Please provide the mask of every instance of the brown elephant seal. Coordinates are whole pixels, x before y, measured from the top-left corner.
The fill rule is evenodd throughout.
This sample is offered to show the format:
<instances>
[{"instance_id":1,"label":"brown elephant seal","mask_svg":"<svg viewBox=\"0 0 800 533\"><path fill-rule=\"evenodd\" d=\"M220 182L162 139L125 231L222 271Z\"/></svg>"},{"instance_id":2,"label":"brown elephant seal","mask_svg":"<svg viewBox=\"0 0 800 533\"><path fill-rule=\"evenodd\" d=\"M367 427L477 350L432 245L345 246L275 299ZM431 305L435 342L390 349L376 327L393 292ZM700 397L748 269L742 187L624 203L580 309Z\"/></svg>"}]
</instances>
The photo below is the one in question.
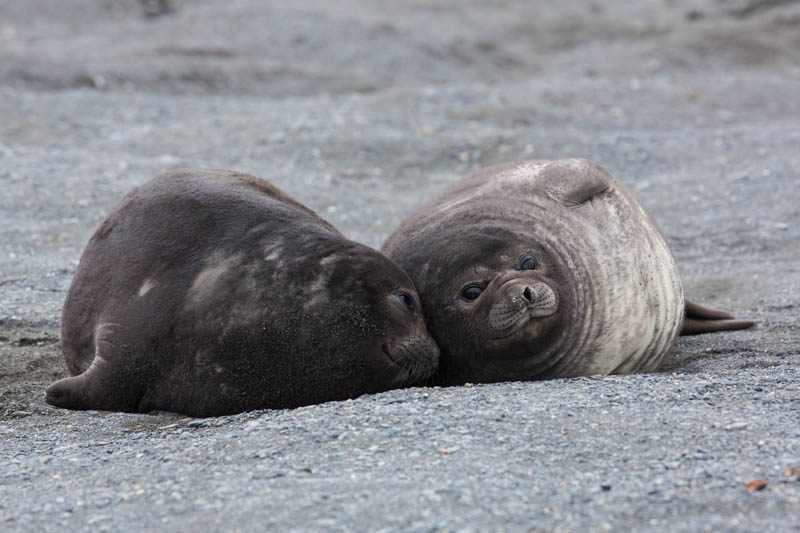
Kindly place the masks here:
<instances>
[{"instance_id":1,"label":"brown elephant seal","mask_svg":"<svg viewBox=\"0 0 800 533\"><path fill-rule=\"evenodd\" d=\"M439 370L434 380L442 385L648 371L655 369L676 341L683 323L684 334L750 327L753 322L733 319L731 315L686 301L673 257L660 229L632 193L598 164L578 158L553 161L522 161L491 167L466 177L408 216L385 242L381 250L409 273L419 293L428 326L441 351Z\"/></svg>"},{"instance_id":2,"label":"brown elephant seal","mask_svg":"<svg viewBox=\"0 0 800 533\"><path fill-rule=\"evenodd\" d=\"M426 328L414 284L398 266L377 251L345 239L332 225L270 184L253 176L222 170L180 170L164 174L129 192L100 226L85 248L66 299L62 316L61 342L71 376L48 387L45 401L64 408L143 412L163 410L198 416L220 415L262 408L289 408L401 387L432 375L438 364L438 349Z\"/></svg>"}]
</instances>

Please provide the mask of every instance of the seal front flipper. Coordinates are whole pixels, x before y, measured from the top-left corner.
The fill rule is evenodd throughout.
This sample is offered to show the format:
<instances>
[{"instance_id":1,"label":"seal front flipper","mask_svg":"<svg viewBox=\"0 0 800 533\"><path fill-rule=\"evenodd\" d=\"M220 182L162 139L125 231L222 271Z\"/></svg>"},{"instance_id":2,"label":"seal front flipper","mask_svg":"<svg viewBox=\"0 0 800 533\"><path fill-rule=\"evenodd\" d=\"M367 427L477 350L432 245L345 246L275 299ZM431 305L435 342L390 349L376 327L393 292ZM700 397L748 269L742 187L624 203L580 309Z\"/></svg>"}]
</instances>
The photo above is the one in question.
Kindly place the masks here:
<instances>
[{"instance_id":1,"label":"seal front flipper","mask_svg":"<svg viewBox=\"0 0 800 533\"><path fill-rule=\"evenodd\" d=\"M727 312L703 306L689 300L685 300L685 310L684 317L680 333L683 336L722 331L746 329L754 325L754 321L743 319L737 319L732 315Z\"/></svg>"},{"instance_id":2,"label":"seal front flipper","mask_svg":"<svg viewBox=\"0 0 800 533\"><path fill-rule=\"evenodd\" d=\"M605 168L590 160L574 158L547 162L538 173L536 178L544 192L550 197L571 207L579 206L590 202L610 189L615 179Z\"/></svg>"}]
</instances>

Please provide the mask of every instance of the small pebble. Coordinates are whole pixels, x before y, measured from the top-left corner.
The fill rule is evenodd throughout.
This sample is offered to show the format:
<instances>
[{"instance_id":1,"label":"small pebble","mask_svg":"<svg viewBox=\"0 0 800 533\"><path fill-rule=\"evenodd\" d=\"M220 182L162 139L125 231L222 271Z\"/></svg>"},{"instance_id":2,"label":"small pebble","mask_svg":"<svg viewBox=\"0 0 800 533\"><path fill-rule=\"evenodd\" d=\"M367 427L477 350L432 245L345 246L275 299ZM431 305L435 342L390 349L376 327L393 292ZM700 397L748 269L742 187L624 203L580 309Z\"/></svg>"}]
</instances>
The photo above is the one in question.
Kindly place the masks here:
<instances>
[{"instance_id":1,"label":"small pebble","mask_svg":"<svg viewBox=\"0 0 800 533\"><path fill-rule=\"evenodd\" d=\"M747 483L746 487L747 491L751 493L753 492L760 491L767 487L768 483L766 480L758 479L754 479Z\"/></svg>"},{"instance_id":2,"label":"small pebble","mask_svg":"<svg viewBox=\"0 0 800 533\"><path fill-rule=\"evenodd\" d=\"M725 429L730 431L739 430L747 428L750 424L743 422L735 422L726 426Z\"/></svg>"}]
</instances>

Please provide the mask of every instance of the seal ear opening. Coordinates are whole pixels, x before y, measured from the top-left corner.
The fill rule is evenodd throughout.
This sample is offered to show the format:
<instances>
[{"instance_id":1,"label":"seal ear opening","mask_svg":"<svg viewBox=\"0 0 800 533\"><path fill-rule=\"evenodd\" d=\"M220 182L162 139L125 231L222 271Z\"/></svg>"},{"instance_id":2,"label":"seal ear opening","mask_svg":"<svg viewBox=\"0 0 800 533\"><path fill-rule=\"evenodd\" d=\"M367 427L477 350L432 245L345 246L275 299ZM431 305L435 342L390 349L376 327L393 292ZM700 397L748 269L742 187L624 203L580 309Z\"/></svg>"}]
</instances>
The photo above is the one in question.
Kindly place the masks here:
<instances>
[{"instance_id":1,"label":"seal ear opening","mask_svg":"<svg viewBox=\"0 0 800 533\"><path fill-rule=\"evenodd\" d=\"M713 332L747 329L754 325L754 321L743 319L737 319L732 315L726 312L701 305L685 299L685 311L680 333L681 336L694 335Z\"/></svg>"}]
</instances>

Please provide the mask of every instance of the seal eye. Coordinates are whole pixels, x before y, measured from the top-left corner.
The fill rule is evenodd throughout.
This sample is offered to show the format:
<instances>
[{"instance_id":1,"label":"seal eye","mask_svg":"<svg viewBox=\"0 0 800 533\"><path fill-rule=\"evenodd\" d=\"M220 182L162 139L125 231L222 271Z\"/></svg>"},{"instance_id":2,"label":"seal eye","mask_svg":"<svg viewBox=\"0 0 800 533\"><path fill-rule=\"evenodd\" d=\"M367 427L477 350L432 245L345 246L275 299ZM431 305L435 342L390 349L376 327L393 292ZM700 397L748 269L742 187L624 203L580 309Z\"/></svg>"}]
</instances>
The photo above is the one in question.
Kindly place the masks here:
<instances>
[{"instance_id":1,"label":"seal eye","mask_svg":"<svg viewBox=\"0 0 800 533\"><path fill-rule=\"evenodd\" d=\"M536 259L532 255L528 254L523 254L520 258L518 263L519 267L519 270L534 270L536 267Z\"/></svg>"},{"instance_id":2,"label":"seal eye","mask_svg":"<svg viewBox=\"0 0 800 533\"><path fill-rule=\"evenodd\" d=\"M408 310L413 313L415 312L416 308L413 298L407 293L402 291L394 292L393 296L403 303Z\"/></svg>"},{"instance_id":3,"label":"seal eye","mask_svg":"<svg viewBox=\"0 0 800 533\"><path fill-rule=\"evenodd\" d=\"M461 292L462 298L468 301L474 301L479 297L483 290L482 286L475 284L471 284L464 287Z\"/></svg>"}]
</instances>

